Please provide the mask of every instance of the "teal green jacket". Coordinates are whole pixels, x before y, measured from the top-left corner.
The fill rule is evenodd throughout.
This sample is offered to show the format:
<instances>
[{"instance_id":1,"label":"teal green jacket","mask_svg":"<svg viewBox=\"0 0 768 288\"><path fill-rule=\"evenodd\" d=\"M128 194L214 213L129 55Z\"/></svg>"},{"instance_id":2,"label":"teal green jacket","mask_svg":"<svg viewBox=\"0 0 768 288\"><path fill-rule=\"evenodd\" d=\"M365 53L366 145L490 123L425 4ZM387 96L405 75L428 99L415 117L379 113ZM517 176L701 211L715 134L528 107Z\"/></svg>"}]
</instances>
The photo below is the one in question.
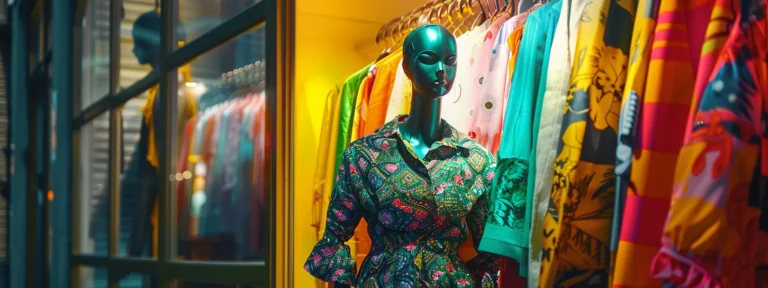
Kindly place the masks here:
<instances>
[{"instance_id":1,"label":"teal green jacket","mask_svg":"<svg viewBox=\"0 0 768 288\"><path fill-rule=\"evenodd\" d=\"M562 6L561 0L550 2L530 14L526 22L511 82L498 157L498 164L492 190L493 199L491 214L488 219L487 228L480 245L480 250L513 258L520 264L520 275L526 277L528 268L528 259L533 200L533 190L535 182L535 151L539 122L548 71L549 53Z\"/></svg>"}]
</instances>

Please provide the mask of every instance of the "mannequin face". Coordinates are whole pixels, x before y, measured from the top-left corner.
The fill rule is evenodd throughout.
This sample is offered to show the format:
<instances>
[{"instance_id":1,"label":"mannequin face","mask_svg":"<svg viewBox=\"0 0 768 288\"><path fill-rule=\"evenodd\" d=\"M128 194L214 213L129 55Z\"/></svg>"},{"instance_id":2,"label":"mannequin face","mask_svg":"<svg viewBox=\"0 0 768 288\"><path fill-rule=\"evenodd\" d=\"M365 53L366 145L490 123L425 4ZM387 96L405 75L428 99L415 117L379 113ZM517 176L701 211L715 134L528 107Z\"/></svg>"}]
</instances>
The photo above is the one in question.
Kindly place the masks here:
<instances>
[{"instance_id":1,"label":"mannequin face","mask_svg":"<svg viewBox=\"0 0 768 288\"><path fill-rule=\"evenodd\" d=\"M456 67L457 47L455 37L445 27L437 25L426 25L414 29L407 37L403 47L404 54L403 63L406 73L411 80L416 91L420 94L437 98L445 95L450 92L456 76Z\"/></svg>"}]
</instances>

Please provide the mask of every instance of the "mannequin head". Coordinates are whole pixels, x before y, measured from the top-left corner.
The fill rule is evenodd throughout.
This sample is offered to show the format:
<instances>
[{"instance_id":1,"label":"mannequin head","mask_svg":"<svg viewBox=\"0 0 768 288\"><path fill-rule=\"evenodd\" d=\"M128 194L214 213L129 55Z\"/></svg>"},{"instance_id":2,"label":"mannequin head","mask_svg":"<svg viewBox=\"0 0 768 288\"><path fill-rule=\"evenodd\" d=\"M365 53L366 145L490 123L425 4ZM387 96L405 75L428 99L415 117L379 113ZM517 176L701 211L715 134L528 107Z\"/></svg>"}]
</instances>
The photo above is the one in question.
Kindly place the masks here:
<instances>
[{"instance_id":1,"label":"mannequin head","mask_svg":"<svg viewBox=\"0 0 768 288\"><path fill-rule=\"evenodd\" d=\"M160 56L160 50L162 22L159 13L155 10L154 10L141 14L134 23L132 32L134 40L134 45L133 52L140 64L149 64L154 66L158 63Z\"/></svg>"},{"instance_id":2,"label":"mannequin head","mask_svg":"<svg viewBox=\"0 0 768 288\"><path fill-rule=\"evenodd\" d=\"M133 24L132 32L134 40L134 45L133 52L140 64L148 64L154 66L158 64L161 54L160 48L161 44L161 39L162 21L160 13L154 9L140 15ZM185 36L181 24L176 24L176 37L179 41L184 40Z\"/></svg>"},{"instance_id":3,"label":"mannequin head","mask_svg":"<svg viewBox=\"0 0 768 288\"><path fill-rule=\"evenodd\" d=\"M403 68L405 73L412 82L415 94L431 97L438 98L449 93L456 77L456 66L457 48L456 39L449 30L442 26L433 24L428 24L416 28L407 35L403 45Z\"/></svg>"}]
</instances>

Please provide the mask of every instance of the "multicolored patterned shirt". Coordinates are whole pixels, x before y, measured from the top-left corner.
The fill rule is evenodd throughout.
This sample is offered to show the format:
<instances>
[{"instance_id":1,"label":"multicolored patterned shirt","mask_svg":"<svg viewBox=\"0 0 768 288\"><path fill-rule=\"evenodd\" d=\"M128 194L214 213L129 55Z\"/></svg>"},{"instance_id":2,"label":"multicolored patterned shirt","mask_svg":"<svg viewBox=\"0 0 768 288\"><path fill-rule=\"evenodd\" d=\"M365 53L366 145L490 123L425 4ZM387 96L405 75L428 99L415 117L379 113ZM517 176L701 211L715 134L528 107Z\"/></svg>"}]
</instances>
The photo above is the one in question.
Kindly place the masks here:
<instances>
[{"instance_id":1,"label":"multicolored patterned shirt","mask_svg":"<svg viewBox=\"0 0 768 288\"><path fill-rule=\"evenodd\" d=\"M489 191L496 166L493 156L476 142L459 132L443 120L443 139L432 144L424 160L418 157L408 142L403 140L398 127L407 118L402 114L375 132L351 143L343 154L327 214L326 230L322 239L316 244L304 268L317 278L327 281L365 287L496 287L500 267L498 258L484 252L464 264L459 257L458 248L471 232L475 244L479 244L488 215ZM372 240L372 248L356 277L356 263L345 243L351 236L363 216L368 223L368 232Z\"/></svg>"}]
</instances>

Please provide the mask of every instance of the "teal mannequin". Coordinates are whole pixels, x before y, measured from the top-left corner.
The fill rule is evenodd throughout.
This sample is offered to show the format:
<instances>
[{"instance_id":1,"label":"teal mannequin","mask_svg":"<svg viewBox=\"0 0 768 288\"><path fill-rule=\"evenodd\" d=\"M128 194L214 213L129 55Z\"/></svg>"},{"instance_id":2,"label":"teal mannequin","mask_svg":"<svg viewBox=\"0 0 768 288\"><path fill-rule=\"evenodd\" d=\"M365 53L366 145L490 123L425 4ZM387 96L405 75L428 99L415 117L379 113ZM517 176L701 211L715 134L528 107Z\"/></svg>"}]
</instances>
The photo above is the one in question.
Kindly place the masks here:
<instances>
[{"instance_id":1,"label":"teal mannequin","mask_svg":"<svg viewBox=\"0 0 768 288\"><path fill-rule=\"evenodd\" d=\"M428 24L416 28L407 35L403 45L403 66L405 74L412 82L412 100L409 115L405 121L400 124L399 130L403 137L410 143L417 155L421 158L425 158L432 144L442 138L441 98L450 92L456 76L456 66L457 48L456 39L448 29L440 25Z\"/></svg>"},{"instance_id":2,"label":"teal mannequin","mask_svg":"<svg viewBox=\"0 0 768 288\"><path fill-rule=\"evenodd\" d=\"M457 47L455 38L449 30L442 26L433 24L428 24L416 28L409 33L404 41L403 48L403 66L405 74L412 82L412 99L409 115L405 121L400 124L399 130L403 138L407 140L421 159L425 158L432 144L442 139L441 98L449 93L453 85L456 75L456 57ZM346 288L351 286L340 283L334 283L334 288Z\"/></svg>"}]
</instances>

